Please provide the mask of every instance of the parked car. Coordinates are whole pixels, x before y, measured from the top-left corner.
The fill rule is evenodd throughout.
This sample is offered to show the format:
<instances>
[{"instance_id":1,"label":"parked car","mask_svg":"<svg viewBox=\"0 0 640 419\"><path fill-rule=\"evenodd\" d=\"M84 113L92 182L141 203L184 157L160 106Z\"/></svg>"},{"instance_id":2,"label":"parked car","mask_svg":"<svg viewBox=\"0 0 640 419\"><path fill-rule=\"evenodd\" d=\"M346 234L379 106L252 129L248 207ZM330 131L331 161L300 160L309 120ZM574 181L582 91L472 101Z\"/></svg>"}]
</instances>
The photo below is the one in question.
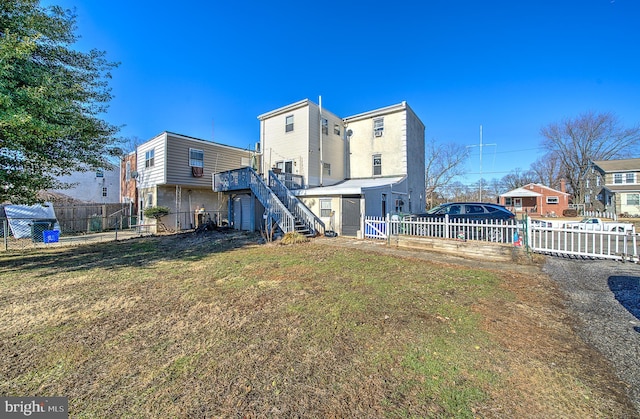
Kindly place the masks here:
<instances>
[{"instance_id":1,"label":"parked car","mask_svg":"<svg viewBox=\"0 0 640 419\"><path fill-rule=\"evenodd\" d=\"M625 232L634 233L635 229L634 225L630 223L606 222L602 221L602 219L594 217L588 217L578 221L568 222L564 224L565 228L594 231L604 231Z\"/></svg>"},{"instance_id":2,"label":"parked car","mask_svg":"<svg viewBox=\"0 0 640 419\"><path fill-rule=\"evenodd\" d=\"M467 202L461 203L456 202L452 203L446 203L433 208L424 213L410 215L410 219L431 218L444 218L447 214L450 218L460 218L472 220L515 220L515 214L508 210L502 205L486 203L479 203Z\"/></svg>"}]
</instances>

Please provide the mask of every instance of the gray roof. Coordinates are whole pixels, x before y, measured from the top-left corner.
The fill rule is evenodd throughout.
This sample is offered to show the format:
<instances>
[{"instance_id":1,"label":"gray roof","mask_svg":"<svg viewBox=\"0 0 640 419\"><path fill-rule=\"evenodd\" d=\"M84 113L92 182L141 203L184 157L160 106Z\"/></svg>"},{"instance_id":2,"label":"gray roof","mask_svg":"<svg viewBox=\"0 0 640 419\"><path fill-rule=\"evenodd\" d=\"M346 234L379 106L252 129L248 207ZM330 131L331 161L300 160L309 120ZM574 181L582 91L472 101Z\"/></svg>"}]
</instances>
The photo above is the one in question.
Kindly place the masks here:
<instances>
[{"instance_id":1,"label":"gray roof","mask_svg":"<svg viewBox=\"0 0 640 419\"><path fill-rule=\"evenodd\" d=\"M362 193L362 189L373 187L377 187L396 184L397 183L404 179L404 175L399 177L369 178L347 180L333 185L327 186L315 187L304 189L292 190L293 194L297 196L308 196L331 195L358 195Z\"/></svg>"},{"instance_id":2,"label":"gray roof","mask_svg":"<svg viewBox=\"0 0 640 419\"><path fill-rule=\"evenodd\" d=\"M640 171L640 158L636 158L632 159L608 160L593 161L594 164L606 172L636 171Z\"/></svg>"}]
</instances>

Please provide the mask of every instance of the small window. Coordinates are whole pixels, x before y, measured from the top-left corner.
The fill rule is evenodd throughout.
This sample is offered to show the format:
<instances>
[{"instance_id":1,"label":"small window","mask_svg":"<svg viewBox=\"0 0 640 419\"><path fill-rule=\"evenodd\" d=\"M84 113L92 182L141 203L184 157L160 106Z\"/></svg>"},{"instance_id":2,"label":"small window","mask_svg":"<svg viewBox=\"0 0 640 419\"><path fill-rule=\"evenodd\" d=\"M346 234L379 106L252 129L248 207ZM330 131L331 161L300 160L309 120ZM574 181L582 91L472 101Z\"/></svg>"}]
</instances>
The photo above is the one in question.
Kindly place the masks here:
<instances>
[{"instance_id":1,"label":"small window","mask_svg":"<svg viewBox=\"0 0 640 419\"><path fill-rule=\"evenodd\" d=\"M96 178L103 178L104 176L104 172L101 170L97 170L96 173Z\"/></svg>"},{"instance_id":2,"label":"small window","mask_svg":"<svg viewBox=\"0 0 640 419\"><path fill-rule=\"evenodd\" d=\"M108 193L107 187L103 187L102 190L102 197L107 197Z\"/></svg>"},{"instance_id":3,"label":"small window","mask_svg":"<svg viewBox=\"0 0 640 419\"><path fill-rule=\"evenodd\" d=\"M625 177L625 183L631 183L629 184L635 183L635 174L633 173L627 173Z\"/></svg>"},{"instance_id":4,"label":"small window","mask_svg":"<svg viewBox=\"0 0 640 419\"><path fill-rule=\"evenodd\" d=\"M152 149L145 152L145 168L149 168L154 166L154 159L155 149Z\"/></svg>"},{"instance_id":5,"label":"small window","mask_svg":"<svg viewBox=\"0 0 640 419\"><path fill-rule=\"evenodd\" d=\"M374 176L383 174L382 173L381 166L381 156L382 155L378 154L377 155L373 155L373 174Z\"/></svg>"},{"instance_id":6,"label":"small window","mask_svg":"<svg viewBox=\"0 0 640 419\"><path fill-rule=\"evenodd\" d=\"M629 205L640 205L640 194L626 194L626 204Z\"/></svg>"},{"instance_id":7,"label":"small window","mask_svg":"<svg viewBox=\"0 0 640 419\"><path fill-rule=\"evenodd\" d=\"M377 118L373 120L373 126L374 134L377 138L378 137L382 136L384 131L384 118Z\"/></svg>"},{"instance_id":8,"label":"small window","mask_svg":"<svg viewBox=\"0 0 640 419\"><path fill-rule=\"evenodd\" d=\"M294 130L294 116L292 115L288 116L287 115L285 122L285 132L290 132Z\"/></svg>"},{"instance_id":9,"label":"small window","mask_svg":"<svg viewBox=\"0 0 640 419\"><path fill-rule=\"evenodd\" d=\"M334 134L339 136L341 133L340 125L338 124L334 124Z\"/></svg>"},{"instance_id":10,"label":"small window","mask_svg":"<svg viewBox=\"0 0 640 419\"><path fill-rule=\"evenodd\" d=\"M320 216L323 217L330 217L331 215L331 199L320 199Z\"/></svg>"},{"instance_id":11,"label":"small window","mask_svg":"<svg viewBox=\"0 0 640 419\"><path fill-rule=\"evenodd\" d=\"M558 204L559 202L559 198L556 196L547 196L546 199L546 203L549 204Z\"/></svg>"},{"instance_id":12,"label":"small window","mask_svg":"<svg viewBox=\"0 0 640 419\"><path fill-rule=\"evenodd\" d=\"M128 161L126 163L125 176L125 178L128 182L131 178L131 163L132 162Z\"/></svg>"},{"instance_id":13,"label":"small window","mask_svg":"<svg viewBox=\"0 0 640 419\"><path fill-rule=\"evenodd\" d=\"M326 175L331 175L331 167L330 163L323 163L323 174Z\"/></svg>"},{"instance_id":14,"label":"small window","mask_svg":"<svg viewBox=\"0 0 640 419\"><path fill-rule=\"evenodd\" d=\"M190 148L189 151L189 163L190 167L196 167L203 168L204 166L204 151L202 150L194 149Z\"/></svg>"},{"instance_id":15,"label":"small window","mask_svg":"<svg viewBox=\"0 0 640 419\"><path fill-rule=\"evenodd\" d=\"M505 197L505 206L511 206L512 204L512 198L510 197Z\"/></svg>"},{"instance_id":16,"label":"small window","mask_svg":"<svg viewBox=\"0 0 640 419\"><path fill-rule=\"evenodd\" d=\"M615 173L614 176L614 183L617 184L622 184L623 182L623 178L622 173Z\"/></svg>"},{"instance_id":17,"label":"small window","mask_svg":"<svg viewBox=\"0 0 640 419\"><path fill-rule=\"evenodd\" d=\"M329 130L328 129L328 120L323 118L322 119L322 134L327 135L328 135Z\"/></svg>"}]
</instances>

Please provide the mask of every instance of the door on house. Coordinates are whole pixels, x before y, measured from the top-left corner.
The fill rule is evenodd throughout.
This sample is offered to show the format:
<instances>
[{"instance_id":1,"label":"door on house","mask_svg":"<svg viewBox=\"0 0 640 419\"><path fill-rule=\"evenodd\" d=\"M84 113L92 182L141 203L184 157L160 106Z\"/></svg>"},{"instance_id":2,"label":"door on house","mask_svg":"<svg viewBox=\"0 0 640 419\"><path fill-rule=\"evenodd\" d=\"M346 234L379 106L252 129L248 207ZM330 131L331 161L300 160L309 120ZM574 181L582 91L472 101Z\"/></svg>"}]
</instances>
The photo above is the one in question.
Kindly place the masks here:
<instances>
[{"instance_id":1,"label":"door on house","mask_svg":"<svg viewBox=\"0 0 640 419\"><path fill-rule=\"evenodd\" d=\"M342 227L342 235L347 236L356 236L357 232L360 228L360 196L342 196L342 222L341 220Z\"/></svg>"},{"instance_id":2,"label":"door on house","mask_svg":"<svg viewBox=\"0 0 640 419\"><path fill-rule=\"evenodd\" d=\"M522 211L522 198L513 198L514 207L515 211Z\"/></svg>"},{"instance_id":3,"label":"door on house","mask_svg":"<svg viewBox=\"0 0 640 419\"><path fill-rule=\"evenodd\" d=\"M252 230L251 225L251 201L250 203L251 197L247 196L242 196L234 198L234 225L235 229L246 231Z\"/></svg>"}]
</instances>

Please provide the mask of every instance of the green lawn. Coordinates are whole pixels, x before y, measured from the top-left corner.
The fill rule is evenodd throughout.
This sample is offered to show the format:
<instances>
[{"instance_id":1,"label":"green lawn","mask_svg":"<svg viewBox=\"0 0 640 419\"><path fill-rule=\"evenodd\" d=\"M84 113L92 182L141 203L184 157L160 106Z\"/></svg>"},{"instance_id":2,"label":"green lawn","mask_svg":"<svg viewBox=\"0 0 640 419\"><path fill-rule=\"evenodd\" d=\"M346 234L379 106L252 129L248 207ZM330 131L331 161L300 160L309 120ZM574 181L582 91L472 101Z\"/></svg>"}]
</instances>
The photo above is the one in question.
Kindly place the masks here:
<instances>
[{"instance_id":1,"label":"green lawn","mask_svg":"<svg viewBox=\"0 0 640 419\"><path fill-rule=\"evenodd\" d=\"M581 345L562 316L549 311L561 309L546 278L515 274L515 270L496 271L433 263L421 259L330 245L325 239L289 246L248 244L242 236L216 237L176 236L147 238L75 248L0 254L0 395L68 396L71 417L568 417L621 417L633 412L623 397L605 385L612 377L597 364L587 367L581 354L567 354L567 345Z\"/></svg>"}]
</instances>

